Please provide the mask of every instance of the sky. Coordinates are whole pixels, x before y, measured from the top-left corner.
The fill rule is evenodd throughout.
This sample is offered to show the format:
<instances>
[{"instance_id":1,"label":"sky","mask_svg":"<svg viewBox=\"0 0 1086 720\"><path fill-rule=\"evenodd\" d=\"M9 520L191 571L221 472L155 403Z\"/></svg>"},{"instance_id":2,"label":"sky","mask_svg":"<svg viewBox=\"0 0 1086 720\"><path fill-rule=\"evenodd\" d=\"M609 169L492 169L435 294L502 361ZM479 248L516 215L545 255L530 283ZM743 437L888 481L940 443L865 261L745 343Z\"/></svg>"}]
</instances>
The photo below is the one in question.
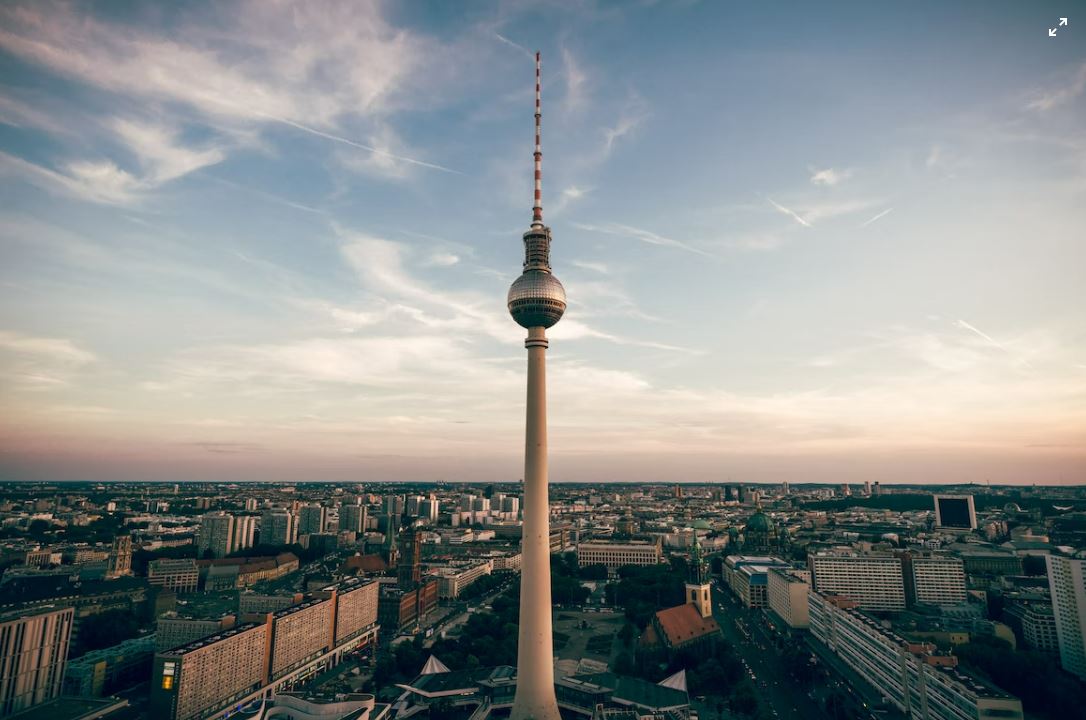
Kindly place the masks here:
<instances>
[{"instance_id":1,"label":"sky","mask_svg":"<svg viewBox=\"0 0 1086 720\"><path fill-rule=\"evenodd\" d=\"M0 6L0 480L505 481L523 476L525 336L505 310L505 292L520 271L532 200L533 51L543 57L543 206L554 236L552 263L570 298L566 317L549 332L548 385L551 481L1035 483L1086 483L1086 13L1050 2L472 2L7 2Z\"/></svg>"}]
</instances>

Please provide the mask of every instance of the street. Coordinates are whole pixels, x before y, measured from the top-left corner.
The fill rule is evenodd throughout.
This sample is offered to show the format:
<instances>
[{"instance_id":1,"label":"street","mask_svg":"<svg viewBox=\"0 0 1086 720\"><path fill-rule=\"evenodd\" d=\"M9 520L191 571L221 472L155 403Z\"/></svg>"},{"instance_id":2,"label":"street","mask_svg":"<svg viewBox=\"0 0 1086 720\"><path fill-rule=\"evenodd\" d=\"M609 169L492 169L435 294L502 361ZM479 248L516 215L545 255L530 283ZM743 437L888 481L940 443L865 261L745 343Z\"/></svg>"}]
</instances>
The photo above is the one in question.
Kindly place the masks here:
<instances>
[{"instance_id":1,"label":"street","mask_svg":"<svg viewBox=\"0 0 1086 720\"><path fill-rule=\"evenodd\" d=\"M784 720L829 720L820 702L810 697L784 670L778 653L760 622L755 619L759 612L744 608L730 591L721 589L718 583L714 581L711 592L714 616L720 625L725 637L733 647L744 665L749 677L756 687L760 697L769 707L774 717Z\"/></svg>"}]
</instances>

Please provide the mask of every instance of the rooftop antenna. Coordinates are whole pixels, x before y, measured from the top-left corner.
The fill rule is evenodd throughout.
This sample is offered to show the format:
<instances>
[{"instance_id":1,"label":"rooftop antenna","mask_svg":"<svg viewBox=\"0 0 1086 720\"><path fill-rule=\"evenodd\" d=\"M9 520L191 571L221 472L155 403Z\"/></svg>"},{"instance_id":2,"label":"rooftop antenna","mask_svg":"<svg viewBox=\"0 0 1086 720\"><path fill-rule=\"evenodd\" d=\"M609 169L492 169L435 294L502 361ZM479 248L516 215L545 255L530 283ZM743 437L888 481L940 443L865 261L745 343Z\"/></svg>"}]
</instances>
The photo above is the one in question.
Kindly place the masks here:
<instances>
[{"instance_id":1,"label":"rooftop antenna","mask_svg":"<svg viewBox=\"0 0 1086 720\"><path fill-rule=\"evenodd\" d=\"M536 68L535 93L535 137L534 160L534 198L532 227L543 227L543 220L541 198L541 162L542 158L541 143L541 55L539 51L535 54Z\"/></svg>"}]
</instances>

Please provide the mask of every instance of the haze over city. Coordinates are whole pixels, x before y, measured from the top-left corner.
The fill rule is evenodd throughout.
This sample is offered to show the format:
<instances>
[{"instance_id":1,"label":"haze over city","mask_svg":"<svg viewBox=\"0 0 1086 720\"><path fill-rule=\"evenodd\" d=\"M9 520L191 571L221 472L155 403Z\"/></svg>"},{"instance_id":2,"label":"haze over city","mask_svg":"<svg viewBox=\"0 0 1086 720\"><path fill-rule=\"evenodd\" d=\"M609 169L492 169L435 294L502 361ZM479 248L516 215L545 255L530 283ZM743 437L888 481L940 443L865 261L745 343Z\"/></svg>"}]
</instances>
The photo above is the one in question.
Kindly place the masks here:
<instances>
[{"instance_id":1,"label":"haze over city","mask_svg":"<svg viewBox=\"0 0 1086 720\"><path fill-rule=\"evenodd\" d=\"M522 475L525 333L508 318L504 294L519 270L531 207L531 53L544 53L544 211L554 234L553 264L570 296L565 318L549 332L550 481L1082 483L1086 466L1086 128L1086 35L1072 24L1052 39L1045 31L1062 12L1056 3L779 4L771 8L718 3L233 3L139 4L4 3L0 27L0 480L412 480L515 481Z\"/></svg>"}]
</instances>

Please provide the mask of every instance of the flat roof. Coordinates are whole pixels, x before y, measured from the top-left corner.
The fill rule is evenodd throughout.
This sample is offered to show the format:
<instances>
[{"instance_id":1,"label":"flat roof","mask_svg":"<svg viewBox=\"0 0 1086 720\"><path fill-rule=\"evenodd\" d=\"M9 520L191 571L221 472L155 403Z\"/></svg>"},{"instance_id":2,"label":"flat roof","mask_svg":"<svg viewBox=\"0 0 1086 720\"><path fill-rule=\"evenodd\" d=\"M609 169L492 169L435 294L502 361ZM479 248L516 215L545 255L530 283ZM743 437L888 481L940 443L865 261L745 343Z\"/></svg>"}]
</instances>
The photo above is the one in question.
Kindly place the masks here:
<instances>
[{"instance_id":1,"label":"flat roof","mask_svg":"<svg viewBox=\"0 0 1086 720\"><path fill-rule=\"evenodd\" d=\"M224 631L160 653L157 655L168 656L178 656L187 654L259 627L265 626L265 623L246 623Z\"/></svg>"}]
</instances>

